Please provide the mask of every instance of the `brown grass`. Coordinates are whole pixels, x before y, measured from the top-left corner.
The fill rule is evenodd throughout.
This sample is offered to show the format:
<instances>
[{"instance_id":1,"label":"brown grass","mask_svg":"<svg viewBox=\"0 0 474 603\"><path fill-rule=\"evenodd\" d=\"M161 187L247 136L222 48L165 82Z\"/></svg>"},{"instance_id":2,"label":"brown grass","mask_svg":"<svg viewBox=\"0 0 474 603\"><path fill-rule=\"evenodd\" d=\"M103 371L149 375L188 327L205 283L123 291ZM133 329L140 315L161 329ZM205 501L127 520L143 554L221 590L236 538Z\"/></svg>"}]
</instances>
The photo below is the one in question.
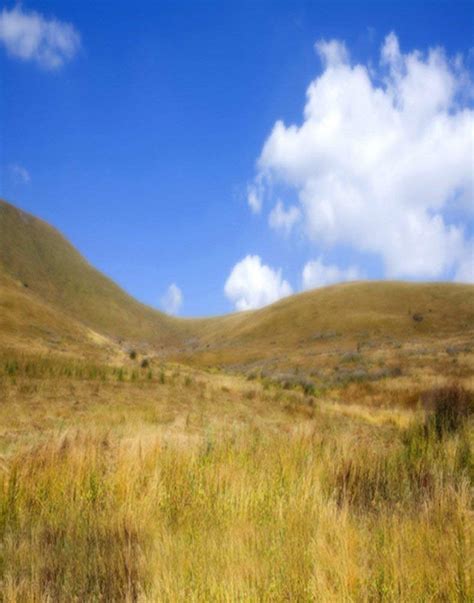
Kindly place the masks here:
<instances>
[{"instance_id":1,"label":"brown grass","mask_svg":"<svg viewBox=\"0 0 474 603\"><path fill-rule=\"evenodd\" d=\"M473 428L470 422L441 438L424 427L424 411L401 407L393 409L343 404L325 397L308 397L301 388L284 389L281 385L173 365L153 364L142 370L130 361L122 367L23 356L4 360L0 374L0 440L3 453L0 463L0 588L2 601L244 601L377 601L470 600L474 594L469 552L472 547Z\"/></svg>"}]
</instances>

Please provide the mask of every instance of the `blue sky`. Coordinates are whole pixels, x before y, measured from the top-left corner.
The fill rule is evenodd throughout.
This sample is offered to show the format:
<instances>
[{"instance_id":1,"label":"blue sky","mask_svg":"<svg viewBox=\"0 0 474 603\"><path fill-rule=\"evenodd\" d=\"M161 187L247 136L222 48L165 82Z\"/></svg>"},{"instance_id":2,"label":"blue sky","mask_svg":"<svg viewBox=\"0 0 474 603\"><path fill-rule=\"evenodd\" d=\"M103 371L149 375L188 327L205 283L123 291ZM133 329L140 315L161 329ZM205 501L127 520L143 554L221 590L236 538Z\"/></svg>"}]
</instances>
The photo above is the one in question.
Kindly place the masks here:
<instances>
[{"instance_id":1,"label":"blue sky","mask_svg":"<svg viewBox=\"0 0 474 603\"><path fill-rule=\"evenodd\" d=\"M96 266L140 300L187 316L213 314L259 306L293 291L351 278L470 279L472 256L472 128L473 2L209 2L31 1L20 4L4 3L0 31L0 195L53 224ZM402 137L388 150L379 147L401 115ZM333 109L327 98L336 98L340 123L322 143ZM433 96L410 86L410 72L434 87ZM426 158L437 139L435 123L443 124L440 158ZM378 112L376 87L381 87L395 108ZM362 97L367 76L372 86L366 103L358 103L358 89ZM320 79L304 117L308 85ZM353 163L361 148L367 171ZM438 179L440 168L454 158L443 181ZM398 107L410 105L410 116L421 113L416 122ZM355 65L363 65L368 76L352 71ZM367 175L369 169L383 175L377 181ZM439 103L429 107L429 98L439 94ZM444 48L429 59L428 48ZM415 48L426 54L408 58Z\"/></svg>"}]
</instances>

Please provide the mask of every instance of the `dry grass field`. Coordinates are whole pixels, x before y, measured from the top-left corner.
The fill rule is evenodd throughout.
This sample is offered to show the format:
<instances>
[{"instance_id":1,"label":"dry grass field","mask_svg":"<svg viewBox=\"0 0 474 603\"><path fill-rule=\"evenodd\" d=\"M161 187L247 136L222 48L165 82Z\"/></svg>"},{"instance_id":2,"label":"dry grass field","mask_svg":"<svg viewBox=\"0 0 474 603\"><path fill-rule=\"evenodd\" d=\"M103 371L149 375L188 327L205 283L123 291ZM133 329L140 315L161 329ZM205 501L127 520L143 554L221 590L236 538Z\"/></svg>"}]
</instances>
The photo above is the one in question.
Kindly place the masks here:
<instances>
[{"instance_id":1,"label":"dry grass field","mask_svg":"<svg viewBox=\"0 0 474 603\"><path fill-rule=\"evenodd\" d=\"M139 304L89 265L53 228L0 200L0 598L1 602L170 601L466 602L474 600L473 536L474 428L473 422L474 362L474 287L453 284L353 283L295 295L261 310L209 319L177 320Z\"/></svg>"},{"instance_id":2,"label":"dry grass field","mask_svg":"<svg viewBox=\"0 0 474 603\"><path fill-rule=\"evenodd\" d=\"M417 365L408 374L334 385L322 393L297 380L289 383L254 375L234 375L214 370L200 370L151 358L143 369L141 357L112 366L61 357L16 355L11 351L2 355L0 383L0 580L2 601L469 601L473 598L472 537L473 426L461 408L453 424L441 413L441 423L435 422L436 413L426 405L431 374L424 379ZM462 352L456 364L472 363L472 355ZM452 375L438 377L437 385L452 383ZM465 366L464 386L471 387L468 372ZM443 395L456 399L449 386ZM444 360L450 369L451 355Z\"/></svg>"}]
</instances>

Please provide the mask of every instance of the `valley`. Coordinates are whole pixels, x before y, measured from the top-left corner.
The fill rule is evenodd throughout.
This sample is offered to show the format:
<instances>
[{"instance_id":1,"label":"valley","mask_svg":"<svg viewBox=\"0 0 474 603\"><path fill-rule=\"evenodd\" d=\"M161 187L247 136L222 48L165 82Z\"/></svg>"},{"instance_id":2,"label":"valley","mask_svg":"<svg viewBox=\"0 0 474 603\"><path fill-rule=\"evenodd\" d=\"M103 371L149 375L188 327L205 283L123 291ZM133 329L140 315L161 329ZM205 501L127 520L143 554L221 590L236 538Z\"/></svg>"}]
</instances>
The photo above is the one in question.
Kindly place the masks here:
<instances>
[{"instance_id":1,"label":"valley","mask_svg":"<svg viewBox=\"0 0 474 603\"><path fill-rule=\"evenodd\" d=\"M172 317L138 303L94 268L52 227L5 202L0 202L0 601L469 601L474 594L470 552L473 540L472 489L473 478L474 286L442 283L360 282L337 285L292 296L259 310L211 318L185 319Z\"/></svg>"}]
</instances>

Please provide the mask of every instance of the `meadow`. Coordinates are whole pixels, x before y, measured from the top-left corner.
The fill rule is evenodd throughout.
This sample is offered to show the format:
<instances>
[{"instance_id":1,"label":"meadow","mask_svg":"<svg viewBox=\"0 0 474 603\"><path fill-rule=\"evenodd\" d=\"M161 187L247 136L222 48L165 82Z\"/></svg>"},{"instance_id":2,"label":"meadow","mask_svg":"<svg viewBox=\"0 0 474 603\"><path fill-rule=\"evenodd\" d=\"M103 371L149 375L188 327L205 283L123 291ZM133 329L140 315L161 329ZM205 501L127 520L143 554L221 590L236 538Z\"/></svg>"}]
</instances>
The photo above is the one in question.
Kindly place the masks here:
<instances>
[{"instance_id":1,"label":"meadow","mask_svg":"<svg viewBox=\"0 0 474 603\"><path fill-rule=\"evenodd\" d=\"M447 372L434 382L431 374L420 380L420 366L388 373L379 379L336 381L324 388L297 371L292 380L255 371L236 375L213 368L198 369L154 359L128 358L120 365L94 364L85 360L5 353L0 362L0 601L470 601L474 595L472 556L473 531L472 492L474 473L469 363L460 351L454 377L451 354L438 354Z\"/></svg>"}]
</instances>

